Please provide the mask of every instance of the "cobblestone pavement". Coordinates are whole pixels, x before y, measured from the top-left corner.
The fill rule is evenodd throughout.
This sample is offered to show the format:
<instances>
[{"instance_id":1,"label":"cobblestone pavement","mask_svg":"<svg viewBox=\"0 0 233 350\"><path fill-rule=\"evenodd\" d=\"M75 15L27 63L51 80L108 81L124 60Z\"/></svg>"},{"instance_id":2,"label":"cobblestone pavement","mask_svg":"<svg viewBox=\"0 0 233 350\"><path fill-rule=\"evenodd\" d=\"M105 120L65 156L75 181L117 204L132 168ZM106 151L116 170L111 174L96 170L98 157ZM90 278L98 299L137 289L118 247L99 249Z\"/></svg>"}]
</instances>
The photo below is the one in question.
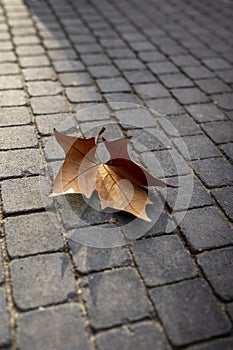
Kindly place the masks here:
<instances>
[{"instance_id":1,"label":"cobblestone pavement","mask_svg":"<svg viewBox=\"0 0 233 350\"><path fill-rule=\"evenodd\" d=\"M232 324L233 318L233 126L233 43L232 39L233 19L233 6L231 0L181 0L0 0L0 142L1 164L0 297L0 349L41 350L110 350L153 350L172 349L233 350ZM69 118L69 131L87 135L90 128L106 124L108 137L118 137L127 134L139 137L141 144L133 143L132 154L156 175L157 168L152 160L154 156L159 159L170 182L175 183L180 178L180 201L175 201L177 190L169 190L163 211L158 221L149 231L145 229L142 222L122 213L115 214L116 221L110 220L113 214L100 212L87 206L82 199L70 196L69 208L62 197L53 202L47 197L51 190L51 181L63 155L58 145L46 149L46 142L53 142L52 129ZM81 237L109 237L121 240L117 247L108 246L101 249L84 245L72 239L77 234ZM191 201L187 206L190 172L193 168L194 185ZM105 101L100 113L96 106L82 113L83 108ZM176 168L169 157L172 152L180 166ZM188 146L190 160L182 147L182 140ZM161 203L164 194L162 190L157 193L157 202ZM153 110L166 115L166 119L159 117ZM41 191L38 178L45 180ZM159 132L162 142L152 136ZM148 231L137 238L138 230ZM79 228L81 215L84 225ZM44 172L39 168L43 162ZM154 206L150 214L156 213ZM141 108L135 104L153 109Z\"/></svg>"}]
</instances>

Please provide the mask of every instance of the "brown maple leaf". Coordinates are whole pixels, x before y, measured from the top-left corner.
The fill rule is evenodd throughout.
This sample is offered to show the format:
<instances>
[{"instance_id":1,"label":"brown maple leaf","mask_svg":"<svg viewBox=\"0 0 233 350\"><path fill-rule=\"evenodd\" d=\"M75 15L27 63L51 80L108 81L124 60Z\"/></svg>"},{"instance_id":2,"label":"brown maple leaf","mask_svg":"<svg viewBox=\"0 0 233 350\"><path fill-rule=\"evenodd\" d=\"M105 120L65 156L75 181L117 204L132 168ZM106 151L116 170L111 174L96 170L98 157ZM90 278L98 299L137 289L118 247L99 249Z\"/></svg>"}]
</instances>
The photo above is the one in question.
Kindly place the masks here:
<instances>
[{"instance_id":1,"label":"brown maple leaf","mask_svg":"<svg viewBox=\"0 0 233 350\"><path fill-rule=\"evenodd\" d=\"M84 194L87 198L91 197L92 193L96 190L99 196L101 208L111 207L119 210L123 210L147 221L151 221L146 212L146 205L152 203L149 199L146 192L141 186L177 187L172 185L167 184L153 176L145 169L135 162L131 160L127 150L128 142L132 138L128 136L112 141L107 141L103 138L104 143L110 155L110 159L105 163L101 163L96 159L97 141L98 137L103 130L96 136L87 139L69 136L61 133L54 129L54 133L57 141L61 146L65 152L66 156L64 161L54 182L52 197L63 194L76 193Z\"/></svg>"}]
</instances>

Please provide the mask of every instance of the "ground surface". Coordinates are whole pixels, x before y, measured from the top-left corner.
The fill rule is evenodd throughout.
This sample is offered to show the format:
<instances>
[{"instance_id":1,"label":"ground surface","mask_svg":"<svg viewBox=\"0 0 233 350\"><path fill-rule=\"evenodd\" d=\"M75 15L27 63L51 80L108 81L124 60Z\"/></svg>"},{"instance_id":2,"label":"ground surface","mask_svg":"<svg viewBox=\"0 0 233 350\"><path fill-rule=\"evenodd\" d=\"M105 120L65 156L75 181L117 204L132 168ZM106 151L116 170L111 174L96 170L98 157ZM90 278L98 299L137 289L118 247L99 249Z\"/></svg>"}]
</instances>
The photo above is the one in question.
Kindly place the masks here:
<instances>
[{"instance_id":1,"label":"ground surface","mask_svg":"<svg viewBox=\"0 0 233 350\"><path fill-rule=\"evenodd\" d=\"M113 350L157 350L178 348L208 350L233 350L232 326L233 314L233 189L233 43L232 39L233 11L232 1L127 0L89 0L0 0L0 134L1 168L0 295L0 349ZM125 214L109 214L87 207L84 200L76 197L60 198L53 203L47 196L51 191L51 181L64 155L52 137L53 126L79 135L95 133L89 129L106 125L109 139L132 133L140 143L133 142L132 154L155 174L158 169L154 159L160 160L168 182L176 182L179 174L179 200L175 202L176 190L169 190L165 206L159 219L152 227ZM154 205L149 210L151 218L158 216L158 193ZM141 108L134 104L150 107L167 117L168 121L152 111ZM107 102L82 113L82 109L97 102ZM188 146L190 159L182 146L182 140ZM192 193L190 185L193 168L194 185ZM165 192L160 191L160 202ZM171 153L175 160L172 164Z\"/></svg>"}]
</instances>

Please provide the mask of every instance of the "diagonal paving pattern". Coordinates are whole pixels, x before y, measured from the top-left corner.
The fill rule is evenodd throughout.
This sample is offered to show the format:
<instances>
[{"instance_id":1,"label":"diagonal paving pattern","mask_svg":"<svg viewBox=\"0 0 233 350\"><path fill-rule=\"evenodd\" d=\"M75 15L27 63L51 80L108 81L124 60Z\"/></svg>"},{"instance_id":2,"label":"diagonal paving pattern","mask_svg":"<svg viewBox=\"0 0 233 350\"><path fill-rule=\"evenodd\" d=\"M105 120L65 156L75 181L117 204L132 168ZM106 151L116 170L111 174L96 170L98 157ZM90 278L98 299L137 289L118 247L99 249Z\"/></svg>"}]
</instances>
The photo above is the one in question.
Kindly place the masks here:
<instances>
[{"instance_id":1,"label":"diagonal paving pattern","mask_svg":"<svg viewBox=\"0 0 233 350\"><path fill-rule=\"evenodd\" d=\"M37 350L152 350L175 349L204 350L233 348L233 228L232 223L233 195L233 6L231 1L127 0L0 0L0 154L1 158L0 295L0 349ZM149 216L161 213L158 221L152 227L124 213L104 213L98 210L98 201L94 198L90 208L81 197L49 199L51 184L64 156L52 135L55 125L62 131L86 136L94 135L105 124L107 128L105 138L114 138L132 134L138 142L132 140L131 155L159 177L167 177L171 184L181 183L181 189L156 192L155 206L148 208ZM189 186L191 177L194 182L193 190ZM163 197L166 204L161 212Z\"/></svg>"}]
</instances>

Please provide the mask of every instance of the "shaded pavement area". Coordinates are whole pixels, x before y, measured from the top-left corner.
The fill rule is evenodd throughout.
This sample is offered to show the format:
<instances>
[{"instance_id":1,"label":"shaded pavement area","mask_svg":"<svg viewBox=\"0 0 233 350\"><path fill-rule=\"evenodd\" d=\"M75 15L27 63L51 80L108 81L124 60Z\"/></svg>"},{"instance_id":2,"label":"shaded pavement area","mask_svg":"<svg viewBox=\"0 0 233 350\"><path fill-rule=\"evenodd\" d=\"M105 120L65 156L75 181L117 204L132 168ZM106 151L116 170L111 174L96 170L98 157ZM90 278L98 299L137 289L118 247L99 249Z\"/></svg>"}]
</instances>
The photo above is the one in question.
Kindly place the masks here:
<instances>
[{"instance_id":1,"label":"shaded pavement area","mask_svg":"<svg viewBox=\"0 0 233 350\"><path fill-rule=\"evenodd\" d=\"M233 318L233 125L233 43L232 39L233 15L233 2L226 0L181 1L177 0L0 0L0 149L1 171L0 286L0 349L41 350L152 350L175 349L206 350L233 350L232 324ZM153 225L122 212L114 213L99 211L97 198L92 198L92 206L88 206L82 196L62 196L55 199L50 198L52 182L64 156L53 135L53 128L81 136L93 135L106 125L105 137L109 139L132 135L130 150L132 157L149 169L152 173L180 186L178 190L151 190L150 195L156 200L148 209Z\"/></svg>"}]
</instances>

